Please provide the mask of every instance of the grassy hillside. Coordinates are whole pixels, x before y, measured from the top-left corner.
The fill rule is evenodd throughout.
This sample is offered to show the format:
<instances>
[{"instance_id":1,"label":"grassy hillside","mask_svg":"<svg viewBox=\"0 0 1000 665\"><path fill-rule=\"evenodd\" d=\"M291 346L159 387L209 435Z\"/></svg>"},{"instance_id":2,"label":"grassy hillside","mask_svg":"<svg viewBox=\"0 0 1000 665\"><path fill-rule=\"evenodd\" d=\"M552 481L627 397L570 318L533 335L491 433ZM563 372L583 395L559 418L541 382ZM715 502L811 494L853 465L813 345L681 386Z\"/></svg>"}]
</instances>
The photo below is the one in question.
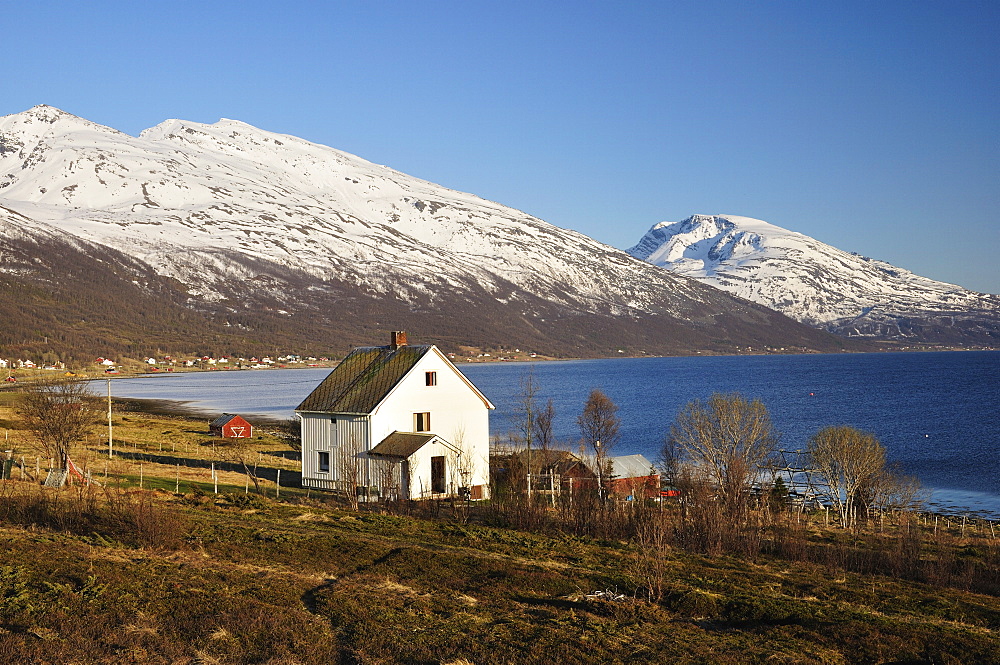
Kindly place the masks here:
<instances>
[{"instance_id":1,"label":"grassy hillside","mask_svg":"<svg viewBox=\"0 0 1000 665\"><path fill-rule=\"evenodd\" d=\"M636 572L637 550L624 543L531 534L483 525L367 513L353 514L315 503L290 505L258 500L179 500L133 496L126 514L160 534L143 543L110 522L94 521L90 533L10 525L10 508L0 534L5 555L0 571L0 658L3 662L272 663L448 663L577 663L657 661L719 663L768 662L797 663L1000 663L1000 602L994 597L787 562L698 556L671 549L663 553L669 576L665 597L657 603L644 598ZM622 597L594 595L609 589ZM172 544L168 534L184 534Z\"/></svg>"},{"instance_id":2,"label":"grassy hillside","mask_svg":"<svg viewBox=\"0 0 1000 665\"><path fill-rule=\"evenodd\" d=\"M27 480L0 481L0 662L151 663L779 663L1000 663L1000 588L995 573L1000 544L988 528L933 527L919 521L850 533L795 514L778 515L766 528L768 543L755 549L721 547L711 556L698 546L641 537L642 528L594 531L603 518L576 527L548 512L519 511L538 516L530 529L510 528L514 520L501 501L474 509L431 503L396 507L396 513L345 510L333 497L284 488L276 501L274 478L293 478L295 464L283 439L266 433L251 442L249 457L265 480L258 496L235 465L233 454L208 437L206 421L116 412L118 457L105 466L100 435L75 452L104 486L46 490ZM651 523L660 515L681 518L669 510L620 512L618 525ZM11 436L32 474L35 467L20 430ZM10 412L0 409L1 425L17 428ZM217 495L210 464L222 467Z\"/></svg>"}]
</instances>

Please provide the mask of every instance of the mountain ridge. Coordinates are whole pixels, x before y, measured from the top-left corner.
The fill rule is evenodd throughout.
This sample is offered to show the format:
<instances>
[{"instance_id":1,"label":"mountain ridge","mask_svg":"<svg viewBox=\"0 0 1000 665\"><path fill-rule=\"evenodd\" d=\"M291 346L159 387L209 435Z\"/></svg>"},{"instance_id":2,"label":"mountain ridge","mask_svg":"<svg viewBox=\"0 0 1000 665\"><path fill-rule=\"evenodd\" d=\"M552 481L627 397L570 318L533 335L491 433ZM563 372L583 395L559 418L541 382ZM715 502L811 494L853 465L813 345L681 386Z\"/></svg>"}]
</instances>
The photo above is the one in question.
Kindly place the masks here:
<instances>
[{"instance_id":1,"label":"mountain ridge","mask_svg":"<svg viewBox=\"0 0 1000 665\"><path fill-rule=\"evenodd\" d=\"M445 188L329 147L226 120L210 125L168 119L134 137L48 106L0 118L0 205L69 242L85 242L83 253L97 246L121 253L122 266L136 260L183 294L184 306L224 328L232 317L262 313L281 339L328 340L342 350L376 327L418 328L424 339L440 337L456 345L513 344L560 356L605 355L625 346L630 353L736 352L746 347L839 350L845 344L794 323L769 310L657 268L572 230L560 229L523 212L469 194ZM255 323L243 321L249 336Z\"/></svg>"}]
</instances>

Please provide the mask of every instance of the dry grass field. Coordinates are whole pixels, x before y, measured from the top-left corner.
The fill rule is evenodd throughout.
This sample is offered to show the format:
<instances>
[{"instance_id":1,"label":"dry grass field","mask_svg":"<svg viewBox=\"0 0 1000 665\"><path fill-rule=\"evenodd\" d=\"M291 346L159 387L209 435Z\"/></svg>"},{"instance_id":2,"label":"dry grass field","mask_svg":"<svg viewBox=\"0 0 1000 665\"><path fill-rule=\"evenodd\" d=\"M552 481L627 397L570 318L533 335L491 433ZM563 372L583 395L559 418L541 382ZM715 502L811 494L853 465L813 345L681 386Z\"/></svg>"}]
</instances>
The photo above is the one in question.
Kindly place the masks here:
<instances>
[{"instance_id":1,"label":"dry grass field","mask_svg":"<svg viewBox=\"0 0 1000 665\"><path fill-rule=\"evenodd\" d=\"M310 664L325 663L513 664L518 663L1000 663L1000 582L995 574L1000 544L987 528L932 527L920 519L866 532L847 532L806 516L772 518L763 543L752 550L726 547L709 554L675 534L669 542L647 537L642 525L679 517L651 509L613 517L640 527L597 532L576 528L542 508L497 502L471 507L424 503L350 511L333 495L308 493L297 487L297 464L287 440L262 431L242 455L264 480L259 491L248 481L234 451L209 436L206 420L119 409L113 415L115 458L107 460L106 428L75 449L72 456L99 484L50 489L17 474L0 484L0 663ZM0 429L32 475L36 462L5 394L0 394ZM280 495L274 482L281 469Z\"/></svg>"}]
</instances>

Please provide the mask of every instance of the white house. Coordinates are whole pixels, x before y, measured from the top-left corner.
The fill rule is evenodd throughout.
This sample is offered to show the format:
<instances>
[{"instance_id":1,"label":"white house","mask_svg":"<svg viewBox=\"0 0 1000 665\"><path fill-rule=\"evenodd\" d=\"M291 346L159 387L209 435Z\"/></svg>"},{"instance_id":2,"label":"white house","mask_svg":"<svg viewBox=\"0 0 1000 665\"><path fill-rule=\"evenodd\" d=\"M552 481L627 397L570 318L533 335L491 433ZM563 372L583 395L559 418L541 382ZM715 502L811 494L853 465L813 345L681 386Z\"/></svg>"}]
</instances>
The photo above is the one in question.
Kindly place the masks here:
<instances>
[{"instance_id":1,"label":"white house","mask_svg":"<svg viewBox=\"0 0 1000 665\"><path fill-rule=\"evenodd\" d=\"M355 348L295 410L301 419L302 445L302 486L356 492L363 501L379 496L417 499L461 495L476 499L489 497L489 411L496 407L433 345L407 345L405 332L393 332L389 346Z\"/></svg>"}]
</instances>

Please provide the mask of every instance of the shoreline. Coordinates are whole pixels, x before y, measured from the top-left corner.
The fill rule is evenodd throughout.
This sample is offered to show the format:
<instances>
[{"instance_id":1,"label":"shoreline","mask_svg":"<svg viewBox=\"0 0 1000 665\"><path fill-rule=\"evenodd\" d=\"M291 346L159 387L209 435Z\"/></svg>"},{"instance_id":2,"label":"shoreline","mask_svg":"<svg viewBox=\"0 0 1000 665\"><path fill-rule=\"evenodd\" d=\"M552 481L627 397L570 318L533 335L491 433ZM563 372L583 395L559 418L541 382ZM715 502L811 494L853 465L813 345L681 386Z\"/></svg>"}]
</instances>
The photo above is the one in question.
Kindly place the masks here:
<instances>
[{"instance_id":1,"label":"shoreline","mask_svg":"<svg viewBox=\"0 0 1000 665\"><path fill-rule=\"evenodd\" d=\"M113 398L113 403L121 407L121 411L171 417L176 417L194 420L213 420L223 413L195 408L180 400L124 398ZM941 505L936 501L934 495L937 490L929 488L931 495L916 512L921 515L951 519L981 520L992 523L1000 523L1000 512L988 509L977 509L967 506L955 505L951 506ZM255 427L275 426L282 423L281 419L245 414L253 418ZM953 493L968 494L968 490L939 489L945 495Z\"/></svg>"},{"instance_id":2,"label":"shoreline","mask_svg":"<svg viewBox=\"0 0 1000 665\"><path fill-rule=\"evenodd\" d=\"M526 357L470 357L458 358L458 353L448 357L456 365L468 364L472 365L506 363L553 363L586 360L722 357L801 356L828 355L845 355L901 353L996 352L1000 352L1000 347L911 346L887 347L861 351L843 349L839 351L793 350L752 350L727 353L708 350L697 350L686 353L666 355L640 353L593 356L555 357L550 356ZM93 372L86 368L65 368L53 369L31 368L8 368L8 375L17 379L33 382L44 379L72 379L90 381L113 379L143 378L184 374L281 370L333 369L342 359L308 365L279 365L260 367L213 367L209 368L172 366L151 371L148 366L125 367L111 374L101 371ZM16 389L18 383L0 386L0 391Z\"/></svg>"},{"instance_id":3,"label":"shoreline","mask_svg":"<svg viewBox=\"0 0 1000 665\"><path fill-rule=\"evenodd\" d=\"M221 416L224 412L198 408L183 400L156 399L120 397L112 396L112 404L118 406L118 413L139 413L170 417L176 417L194 420L213 420ZM254 426L273 426L283 423L282 419L255 414L246 414L254 419Z\"/></svg>"},{"instance_id":4,"label":"shoreline","mask_svg":"<svg viewBox=\"0 0 1000 665\"><path fill-rule=\"evenodd\" d=\"M305 384L312 382L313 374L293 372L256 376L227 372L197 371L186 375L188 379L174 383L168 380L133 383L119 383L122 394L112 397L116 402L127 403L130 410L153 414L174 415L204 422L224 413L238 413L265 426L275 423L287 426L290 418L295 418L291 411L308 389ZM1000 492L993 494L995 483L981 480L968 481L959 476L953 478L930 469L925 469L936 483L927 482L925 489L934 491L925 503L923 509L932 513L955 516L974 515L993 520L1000 518ZM476 382L483 381L496 383L492 387L495 394L502 395L514 389L519 372L531 366L521 363L505 368L500 361L466 364L469 374ZM923 367L947 367L954 364L958 367L977 366L983 361L993 367L997 361L996 352L987 353L982 356L951 354L944 352L937 361L925 363L920 356L904 353L895 356L898 360L885 359L887 366L909 367L914 370ZM889 423L885 417L880 426L886 430L886 436L891 439L918 432L920 438L912 440L914 444L926 445L923 432L929 431L936 437L942 433L923 429L927 425L918 423L912 433L909 422ZM539 363L539 367L546 367L558 377L568 372L582 373L587 376L599 371L602 365L580 362L567 364L579 366L560 369L560 365L546 361ZM837 364L843 362L850 366L868 367L875 359L886 356L868 355L869 361L851 354L855 359L845 358L841 361L841 354L830 354L827 361L817 358L817 362ZM631 363L621 363L616 371L627 378L633 371L644 370L645 362L633 367ZM223 387L208 390L204 402L198 403L199 385L219 385ZM243 384L254 387L245 396L228 398L230 393L237 393ZM631 452L655 453L654 446L641 446L636 443L637 449ZM702 361L687 361L687 366L692 368L696 377ZM327 368L298 368L293 369L323 369L314 376L317 383ZM572 435L569 421L563 417L565 434ZM503 429L507 423L502 417L492 429ZM134 393L139 397L129 398L126 386L135 386ZM563 412L567 414L577 405L575 401L570 405L564 405ZM893 407L888 405L878 410L891 415ZM95 390L102 392L105 381L94 384ZM153 378L157 373L123 378ZM276 385L274 398L266 387L271 384ZM918 475L921 468L918 464L908 473ZM812 390L816 387L807 381L802 390ZM641 438L647 433L640 428L634 433ZM747 360L756 367L769 361L759 360L754 364ZM814 408L818 402L809 401L808 408ZM920 372L908 372L906 376L918 376ZM953 438L942 439L943 444L951 442ZM473 374L473 369L478 367L480 371ZM812 367L812 363L806 363L805 368ZM983 400L977 396L976 405ZM562 398L568 403L571 398ZM657 359L646 358L647 362Z\"/></svg>"}]
</instances>

